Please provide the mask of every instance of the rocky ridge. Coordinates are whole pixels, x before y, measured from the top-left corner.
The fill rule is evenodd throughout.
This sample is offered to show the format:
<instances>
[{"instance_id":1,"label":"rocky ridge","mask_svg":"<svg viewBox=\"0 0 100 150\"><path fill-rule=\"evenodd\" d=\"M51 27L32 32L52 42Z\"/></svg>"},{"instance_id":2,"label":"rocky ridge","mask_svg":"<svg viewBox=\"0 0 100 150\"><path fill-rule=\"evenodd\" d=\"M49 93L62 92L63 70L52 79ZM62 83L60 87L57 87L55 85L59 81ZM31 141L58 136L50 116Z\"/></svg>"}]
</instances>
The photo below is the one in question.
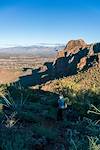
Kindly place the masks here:
<instances>
[{"instance_id":1,"label":"rocky ridge","mask_svg":"<svg viewBox=\"0 0 100 150\"><path fill-rule=\"evenodd\" d=\"M100 67L100 43L90 44L85 43L85 41L81 39L77 40L72 40L68 42L64 49L60 50L57 55L57 58L54 64L55 70L56 73L62 76L70 75L75 74L79 71L90 67L96 65L94 64L98 64Z\"/></svg>"}]
</instances>

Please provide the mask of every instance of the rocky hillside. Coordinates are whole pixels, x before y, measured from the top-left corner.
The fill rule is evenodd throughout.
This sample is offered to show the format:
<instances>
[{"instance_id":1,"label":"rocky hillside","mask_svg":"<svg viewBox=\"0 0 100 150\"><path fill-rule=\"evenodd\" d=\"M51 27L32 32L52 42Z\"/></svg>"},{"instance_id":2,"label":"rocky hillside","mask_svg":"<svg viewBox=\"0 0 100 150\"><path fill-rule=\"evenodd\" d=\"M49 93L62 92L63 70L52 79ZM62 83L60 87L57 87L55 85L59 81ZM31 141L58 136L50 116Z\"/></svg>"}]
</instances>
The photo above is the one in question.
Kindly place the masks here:
<instances>
[{"instance_id":1,"label":"rocky hillside","mask_svg":"<svg viewBox=\"0 0 100 150\"><path fill-rule=\"evenodd\" d=\"M62 91L62 88L66 89L67 88L71 89L77 92L80 91L85 90L85 91L90 89L94 90L98 90L99 92L100 88L99 89L100 85L100 68L99 70L98 65L95 66L90 68L86 71L82 72L79 72L78 74L66 77L64 77L60 79L58 79L51 81L48 82L42 86L42 90L46 91L57 92L58 92L58 89Z\"/></svg>"},{"instance_id":2,"label":"rocky hillside","mask_svg":"<svg viewBox=\"0 0 100 150\"><path fill-rule=\"evenodd\" d=\"M43 68L39 68L35 69L31 68L23 68L24 75L19 77L18 81L10 83L6 85L0 85L0 150L64 150L100 150L100 68L99 70L100 55L99 50L100 44L88 45L82 40L78 40L74 41L70 41L64 49L58 53L55 63L51 62L45 62ZM63 93L67 107L67 108L63 110L63 120L59 121L57 120L58 112L58 104L59 92ZM4 74L4 72L0 72Z\"/></svg>"},{"instance_id":3,"label":"rocky hillside","mask_svg":"<svg viewBox=\"0 0 100 150\"><path fill-rule=\"evenodd\" d=\"M84 69L84 70L89 68L90 67L94 66L95 64L99 64L100 66L100 43L90 44L85 43L83 40L79 39L80 40L72 40L68 42L64 49L58 52L57 59L55 61L54 66L56 74L61 76L65 76L75 74L79 71Z\"/></svg>"},{"instance_id":4,"label":"rocky hillside","mask_svg":"<svg viewBox=\"0 0 100 150\"><path fill-rule=\"evenodd\" d=\"M89 68L88 71L80 72L76 75L50 81L43 86L42 85L42 89L33 89L28 87L26 88L22 87L21 84L17 85L18 84L1 85L0 88L0 144L1 142L0 149L3 150L12 150L10 149L19 150L73 150L77 149L78 150L99 150L100 148L100 105L100 71L97 65L96 66ZM68 100L66 102L68 106L63 112L64 121L57 121L57 114L58 110L57 107L58 95L59 91L63 92L65 99L67 96ZM3 98L8 102L8 107L4 107L5 102ZM95 112L93 114L89 112Z\"/></svg>"}]
</instances>

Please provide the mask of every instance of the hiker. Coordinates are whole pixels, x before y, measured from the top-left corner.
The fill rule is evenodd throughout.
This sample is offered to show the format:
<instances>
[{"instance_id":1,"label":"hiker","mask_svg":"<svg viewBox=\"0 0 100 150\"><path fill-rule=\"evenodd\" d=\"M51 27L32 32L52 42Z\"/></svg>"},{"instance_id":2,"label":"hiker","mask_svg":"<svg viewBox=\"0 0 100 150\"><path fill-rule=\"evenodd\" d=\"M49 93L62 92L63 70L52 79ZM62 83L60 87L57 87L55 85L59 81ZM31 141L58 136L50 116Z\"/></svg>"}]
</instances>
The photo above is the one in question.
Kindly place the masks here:
<instances>
[{"instance_id":1,"label":"hiker","mask_svg":"<svg viewBox=\"0 0 100 150\"><path fill-rule=\"evenodd\" d=\"M58 106L57 117L57 121L59 121L63 120L63 111L66 107L67 109L67 103L66 105L65 100L63 96L64 95L60 95L58 101Z\"/></svg>"}]
</instances>

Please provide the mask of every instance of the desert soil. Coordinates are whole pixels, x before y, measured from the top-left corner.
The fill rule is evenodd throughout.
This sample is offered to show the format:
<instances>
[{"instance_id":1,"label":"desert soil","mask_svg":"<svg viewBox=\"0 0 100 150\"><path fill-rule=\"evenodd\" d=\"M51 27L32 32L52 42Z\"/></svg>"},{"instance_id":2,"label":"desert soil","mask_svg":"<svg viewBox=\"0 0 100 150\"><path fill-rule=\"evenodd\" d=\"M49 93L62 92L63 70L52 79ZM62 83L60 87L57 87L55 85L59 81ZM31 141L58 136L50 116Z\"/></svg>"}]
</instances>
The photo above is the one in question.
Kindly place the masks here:
<instances>
[{"instance_id":1,"label":"desert soil","mask_svg":"<svg viewBox=\"0 0 100 150\"><path fill-rule=\"evenodd\" d=\"M0 70L0 84L4 84L12 82L18 79L19 76L21 76L22 72L17 70L1 69Z\"/></svg>"}]
</instances>

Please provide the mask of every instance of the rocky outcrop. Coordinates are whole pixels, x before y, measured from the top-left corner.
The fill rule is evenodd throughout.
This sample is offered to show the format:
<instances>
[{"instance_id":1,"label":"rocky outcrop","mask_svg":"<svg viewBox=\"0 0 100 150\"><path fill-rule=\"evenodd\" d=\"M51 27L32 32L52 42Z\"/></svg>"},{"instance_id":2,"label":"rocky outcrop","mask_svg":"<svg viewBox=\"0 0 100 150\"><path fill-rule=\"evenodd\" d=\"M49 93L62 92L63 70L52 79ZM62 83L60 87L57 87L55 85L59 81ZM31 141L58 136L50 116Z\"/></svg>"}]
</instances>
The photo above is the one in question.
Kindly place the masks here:
<instances>
[{"instance_id":1,"label":"rocky outcrop","mask_svg":"<svg viewBox=\"0 0 100 150\"><path fill-rule=\"evenodd\" d=\"M69 51L73 52L74 52L76 48L76 51L81 48L83 48L87 47L87 45L84 40L80 39L78 40L72 40L68 42L64 50L68 51L71 52ZM72 50L73 50L74 51L72 51Z\"/></svg>"},{"instance_id":2,"label":"rocky outcrop","mask_svg":"<svg viewBox=\"0 0 100 150\"><path fill-rule=\"evenodd\" d=\"M68 42L64 49L58 52L57 58L54 64L54 68L57 75L64 76L75 74L76 74L78 70L82 70L86 68L90 67L96 63L100 64L100 43L90 44L85 43L85 41L81 39L77 40L72 40Z\"/></svg>"}]
</instances>

